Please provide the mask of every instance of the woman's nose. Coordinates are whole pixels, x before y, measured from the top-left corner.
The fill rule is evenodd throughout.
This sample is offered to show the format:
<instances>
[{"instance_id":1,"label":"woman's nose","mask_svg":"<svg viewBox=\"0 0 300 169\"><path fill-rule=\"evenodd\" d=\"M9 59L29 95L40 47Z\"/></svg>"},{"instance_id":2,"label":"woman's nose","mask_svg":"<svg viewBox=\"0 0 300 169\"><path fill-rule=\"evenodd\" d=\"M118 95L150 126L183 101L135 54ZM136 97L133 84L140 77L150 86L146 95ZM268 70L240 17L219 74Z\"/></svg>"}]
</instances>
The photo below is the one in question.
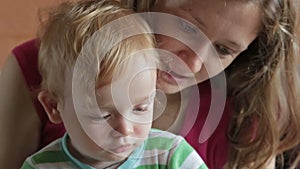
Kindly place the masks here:
<instances>
[{"instance_id":1,"label":"woman's nose","mask_svg":"<svg viewBox=\"0 0 300 169\"><path fill-rule=\"evenodd\" d=\"M177 55L186 65L192 73L196 73L200 71L203 65L203 61L202 58L195 53L191 51L183 50L181 51L179 51Z\"/></svg>"}]
</instances>

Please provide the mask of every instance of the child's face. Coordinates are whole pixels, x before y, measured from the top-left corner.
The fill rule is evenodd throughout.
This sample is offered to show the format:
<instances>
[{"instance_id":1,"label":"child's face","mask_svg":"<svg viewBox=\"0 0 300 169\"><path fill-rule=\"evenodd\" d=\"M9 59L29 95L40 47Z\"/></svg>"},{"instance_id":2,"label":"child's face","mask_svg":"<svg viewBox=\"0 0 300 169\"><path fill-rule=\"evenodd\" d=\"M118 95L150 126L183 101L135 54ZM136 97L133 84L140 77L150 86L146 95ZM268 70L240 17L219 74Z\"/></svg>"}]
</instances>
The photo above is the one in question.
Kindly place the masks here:
<instances>
[{"instance_id":1,"label":"child's face","mask_svg":"<svg viewBox=\"0 0 300 169\"><path fill-rule=\"evenodd\" d=\"M122 75L116 76L112 83L103 86L96 90L96 98L98 105L82 106L84 111L76 112L74 108L70 86L65 86L64 104L61 115L68 133L71 139L71 146L69 146L72 154L80 159L80 157L85 156L88 160L82 162L93 161L117 161L122 160L129 156L133 150L140 146L147 137L152 124L153 112L153 106L156 87L156 71L152 70L140 70L148 66L145 60L136 58L134 62L139 63L137 66L128 66Z\"/></svg>"}]
</instances>

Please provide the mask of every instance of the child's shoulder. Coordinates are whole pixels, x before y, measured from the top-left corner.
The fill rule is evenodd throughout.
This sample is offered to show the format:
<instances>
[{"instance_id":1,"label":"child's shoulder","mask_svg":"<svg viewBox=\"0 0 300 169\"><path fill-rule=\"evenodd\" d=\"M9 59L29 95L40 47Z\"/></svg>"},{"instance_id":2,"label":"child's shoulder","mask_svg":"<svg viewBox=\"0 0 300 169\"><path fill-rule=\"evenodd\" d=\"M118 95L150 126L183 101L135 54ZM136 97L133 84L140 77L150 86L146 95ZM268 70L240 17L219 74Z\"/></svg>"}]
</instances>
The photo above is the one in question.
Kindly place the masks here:
<instances>
[{"instance_id":1,"label":"child's shoulder","mask_svg":"<svg viewBox=\"0 0 300 169\"><path fill-rule=\"evenodd\" d=\"M49 167L48 164L51 163L51 166L55 165L55 163L60 163L60 165L70 160L68 158L62 150L61 145L61 139L57 139L42 149L31 156L27 158L22 167L22 169L29 169L37 167L40 168L45 168Z\"/></svg>"},{"instance_id":2,"label":"child's shoulder","mask_svg":"<svg viewBox=\"0 0 300 169\"><path fill-rule=\"evenodd\" d=\"M178 135L175 134L168 131L164 131L159 129L153 128L152 127L149 133L149 137L164 137L169 138L180 139L184 139L182 136Z\"/></svg>"},{"instance_id":3,"label":"child's shoulder","mask_svg":"<svg viewBox=\"0 0 300 169\"><path fill-rule=\"evenodd\" d=\"M144 152L144 160L147 161L147 164L151 164L154 166L165 166L165 168L187 168L196 169L200 168L207 169L207 168L200 156L196 152L187 142L183 137L169 132L156 129L151 129L148 139L145 141Z\"/></svg>"},{"instance_id":4,"label":"child's shoulder","mask_svg":"<svg viewBox=\"0 0 300 169\"><path fill-rule=\"evenodd\" d=\"M163 131L158 129L151 129L149 133L149 136L147 140L147 146L151 146L154 149L158 148L161 149L170 149L175 146L175 147L182 143L183 142L185 142L185 140L182 136L173 134L173 133L167 131Z\"/></svg>"}]
</instances>

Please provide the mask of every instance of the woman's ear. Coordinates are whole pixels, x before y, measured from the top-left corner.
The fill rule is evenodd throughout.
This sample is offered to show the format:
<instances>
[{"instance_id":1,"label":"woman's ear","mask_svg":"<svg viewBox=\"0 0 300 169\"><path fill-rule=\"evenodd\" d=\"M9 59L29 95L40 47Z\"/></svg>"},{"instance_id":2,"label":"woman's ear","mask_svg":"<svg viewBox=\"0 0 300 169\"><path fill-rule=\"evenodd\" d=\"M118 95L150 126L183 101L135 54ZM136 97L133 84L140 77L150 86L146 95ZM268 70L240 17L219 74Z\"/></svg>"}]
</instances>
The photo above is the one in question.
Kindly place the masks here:
<instances>
[{"instance_id":1,"label":"woman's ear","mask_svg":"<svg viewBox=\"0 0 300 169\"><path fill-rule=\"evenodd\" d=\"M58 109L58 102L56 98L46 90L42 90L38 95L38 99L40 103L41 103L49 118L51 122L57 124L62 122L62 119L60 115L61 112Z\"/></svg>"}]
</instances>

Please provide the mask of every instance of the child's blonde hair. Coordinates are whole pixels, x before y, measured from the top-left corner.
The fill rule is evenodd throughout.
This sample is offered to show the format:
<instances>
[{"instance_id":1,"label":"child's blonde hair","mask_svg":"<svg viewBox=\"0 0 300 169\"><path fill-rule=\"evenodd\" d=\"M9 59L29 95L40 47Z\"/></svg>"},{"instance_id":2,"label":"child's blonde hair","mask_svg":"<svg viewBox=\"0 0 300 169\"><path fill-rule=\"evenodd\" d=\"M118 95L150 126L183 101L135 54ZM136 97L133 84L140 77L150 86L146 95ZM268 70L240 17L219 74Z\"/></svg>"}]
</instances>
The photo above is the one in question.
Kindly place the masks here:
<instances>
[{"instance_id":1,"label":"child's blonde hair","mask_svg":"<svg viewBox=\"0 0 300 169\"><path fill-rule=\"evenodd\" d=\"M63 87L65 83L65 74L69 71L73 70L77 60L86 43L93 39L92 46L88 52L93 57L101 57L102 62L95 64L101 67L93 68L89 68L89 63L95 60L86 61L86 70L81 71L79 76L84 77L92 73L88 70L97 69L95 80L97 87L107 84L111 81L115 69L135 51L146 48L150 48L154 46L154 41L152 35L144 33L125 38L123 39L116 34L117 29L106 29L103 35L106 37L98 36L96 40L93 36L102 28L107 24L120 18L134 14L132 10L122 7L118 2L109 0L84 0L76 2L65 2L60 5L49 13L49 16L42 26L40 34L39 65L40 72L43 78L42 83L42 89L47 90L60 101L62 101L63 95ZM133 17L137 19L131 22L135 27L144 32L151 32L147 24L140 18ZM119 26L125 26L120 23ZM153 56L153 59L158 59ZM92 83L88 81L86 83Z\"/></svg>"}]
</instances>

